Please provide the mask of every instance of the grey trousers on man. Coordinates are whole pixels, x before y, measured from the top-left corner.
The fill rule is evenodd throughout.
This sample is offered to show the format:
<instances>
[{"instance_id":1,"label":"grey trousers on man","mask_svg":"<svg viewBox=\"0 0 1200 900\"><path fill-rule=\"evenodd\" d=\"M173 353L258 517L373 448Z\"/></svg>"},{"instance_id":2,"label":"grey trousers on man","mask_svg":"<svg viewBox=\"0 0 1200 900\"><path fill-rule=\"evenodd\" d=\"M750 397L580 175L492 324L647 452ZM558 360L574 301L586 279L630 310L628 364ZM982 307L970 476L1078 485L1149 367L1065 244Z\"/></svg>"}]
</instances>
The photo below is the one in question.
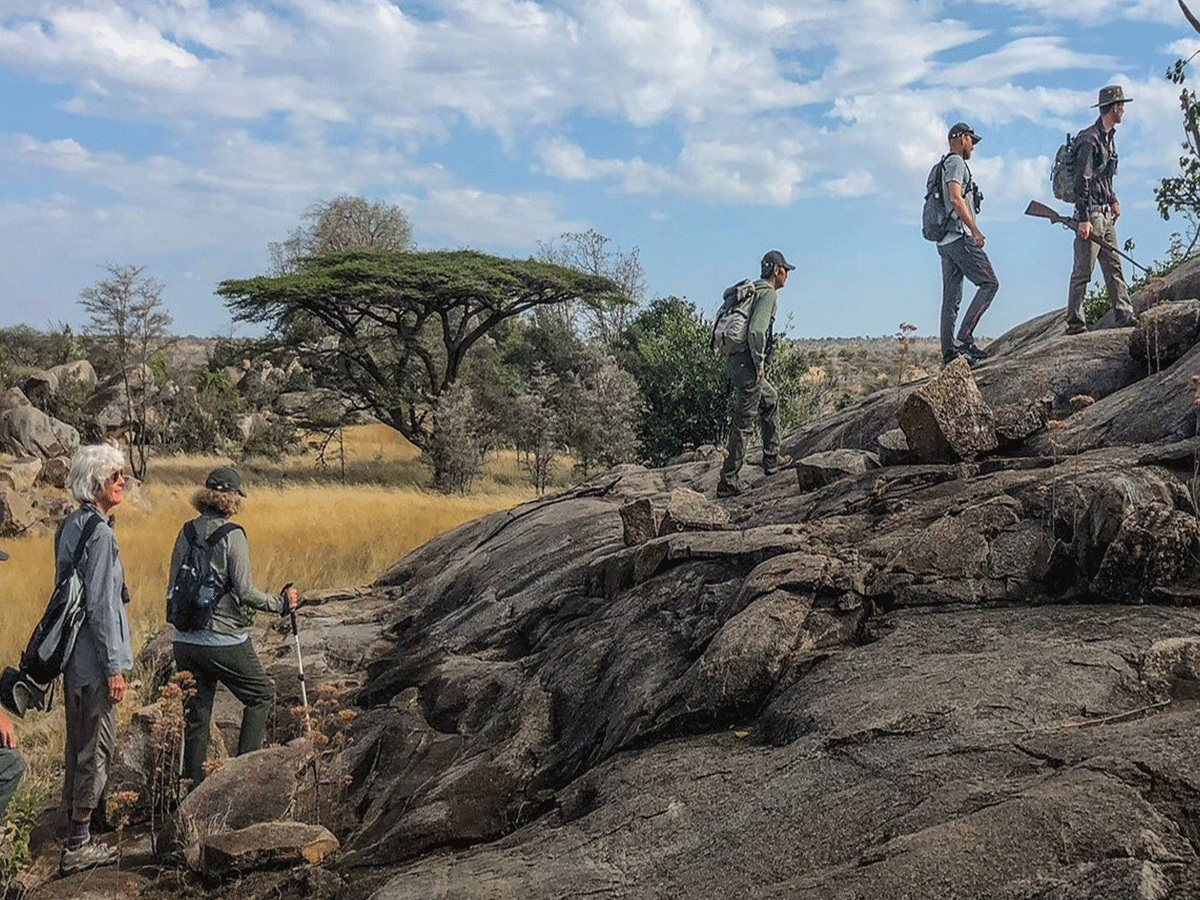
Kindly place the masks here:
<instances>
[{"instance_id":1,"label":"grey trousers on man","mask_svg":"<svg viewBox=\"0 0 1200 900\"><path fill-rule=\"evenodd\" d=\"M25 763L20 753L14 749L0 748L0 823L3 823L8 805L19 784L25 769Z\"/></svg>"},{"instance_id":2,"label":"grey trousers on man","mask_svg":"<svg viewBox=\"0 0 1200 900\"><path fill-rule=\"evenodd\" d=\"M63 806L67 809L94 809L100 806L115 752L115 708L110 701L107 683L80 685L72 684L68 678L64 678L64 700L66 724L66 744L64 758Z\"/></svg>"},{"instance_id":3,"label":"grey trousers on man","mask_svg":"<svg viewBox=\"0 0 1200 900\"><path fill-rule=\"evenodd\" d=\"M1082 305L1087 287L1098 259L1106 284L1108 297L1118 324L1124 324L1135 316L1133 311L1119 256L1089 240L1083 240L1076 236L1074 242L1074 263L1069 284L1067 315L1067 325L1083 325ZM1094 234L1112 247L1118 246L1113 217L1110 210L1106 208L1093 211L1088 217Z\"/></svg>"},{"instance_id":4,"label":"grey trousers on man","mask_svg":"<svg viewBox=\"0 0 1200 900\"><path fill-rule=\"evenodd\" d=\"M978 288L958 330L957 344L972 343L974 330L998 291L999 283L989 259L983 249L976 246L968 235L946 244L939 244L938 250L941 261L943 285L940 332L943 361L954 356L954 330L962 299L964 278Z\"/></svg>"},{"instance_id":5,"label":"grey trousers on man","mask_svg":"<svg viewBox=\"0 0 1200 900\"><path fill-rule=\"evenodd\" d=\"M744 351L728 356L728 371L733 384L733 418L728 444L727 456L722 467L720 481L735 484L744 462L746 445L752 437L756 419L761 431L764 457L770 459L778 455L780 447L779 428L778 393L766 379L758 380L756 368L750 352Z\"/></svg>"}]
</instances>

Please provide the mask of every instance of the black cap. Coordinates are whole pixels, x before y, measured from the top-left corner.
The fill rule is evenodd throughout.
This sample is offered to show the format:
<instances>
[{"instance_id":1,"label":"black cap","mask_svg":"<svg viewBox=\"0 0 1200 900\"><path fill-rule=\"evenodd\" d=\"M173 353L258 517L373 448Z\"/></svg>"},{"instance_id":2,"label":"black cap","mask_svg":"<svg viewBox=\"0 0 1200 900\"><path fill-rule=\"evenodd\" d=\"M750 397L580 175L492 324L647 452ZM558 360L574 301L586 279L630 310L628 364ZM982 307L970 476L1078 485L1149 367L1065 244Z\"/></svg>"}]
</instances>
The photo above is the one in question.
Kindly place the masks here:
<instances>
[{"instance_id":1,"label":"black cap","mask_svg":"<svg viewBox=\"0 0 1200 900\"><path fill-rule=\"evenodd\" d=\"M245 493L242 489L240 476L232 467L220 467L211 471L206 478L205 487L212 490L223 493L236 493L244 497Z\"/></svg>"},{"instance_id":2,"label":"black cap","mask_svg":"<svg viewBox=\"0 0 1200 900\"><path fill-rule=\"evenodd\" d=\"M951 140L964 135L968 135L972 137L974 144L979 142L983 139L974 132L970 125L964 122L958 122L951 127L948 134L948 139Z\"/></svg>"},{"instance_id":3,"label":"black cap","mask_svg":"<svg viewBox=\"0 0 1200 900\"><path fill-rule=\"evenodd\" d=\"M770 250L763 257L761 263L761 269L763 277L767 277L773 270L777 266L781 267L788 271L794 270L794 266L788 263L782 252L777 250Z\"/></svg>"}]
</instances>

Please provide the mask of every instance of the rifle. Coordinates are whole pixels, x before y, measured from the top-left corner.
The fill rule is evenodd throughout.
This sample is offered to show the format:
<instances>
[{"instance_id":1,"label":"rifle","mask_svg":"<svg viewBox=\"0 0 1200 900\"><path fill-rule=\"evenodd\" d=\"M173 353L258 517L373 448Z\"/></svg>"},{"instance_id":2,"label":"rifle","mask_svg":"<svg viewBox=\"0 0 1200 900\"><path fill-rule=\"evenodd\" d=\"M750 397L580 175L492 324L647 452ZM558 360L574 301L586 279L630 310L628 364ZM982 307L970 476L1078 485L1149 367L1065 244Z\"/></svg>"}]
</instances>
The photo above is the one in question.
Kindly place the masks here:
<instances>
[{"instance_id":1,"label":"rifle","mask_svg":"<svg viewBox=\"0 0 1200 900\"><path fill-rule=\"evenodd\" d=\"M1060 224L1069 230L1075 231L1079 223L1078 220L1060 215L1050 207L1035 200L1031 200L1025 212L1026 215L1048 219L1055 224ZM1093 232L1088 240L1128 261L1134 266L1149 274L1149 270L1138 263L1125 253L1103 240Z\"/></svg>"}]
</instances>

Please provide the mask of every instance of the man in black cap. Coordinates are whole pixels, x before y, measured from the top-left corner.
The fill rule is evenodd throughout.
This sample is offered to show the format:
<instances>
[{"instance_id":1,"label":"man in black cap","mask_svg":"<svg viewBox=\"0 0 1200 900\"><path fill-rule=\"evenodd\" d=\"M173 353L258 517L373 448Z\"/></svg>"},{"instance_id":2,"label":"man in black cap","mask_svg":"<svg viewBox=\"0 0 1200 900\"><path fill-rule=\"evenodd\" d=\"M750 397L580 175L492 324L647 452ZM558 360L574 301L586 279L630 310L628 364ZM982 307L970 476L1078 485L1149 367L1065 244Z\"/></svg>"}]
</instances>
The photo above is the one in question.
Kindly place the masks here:
<instances>
[{"instance_id":1,"label":"man in black cap","mask_svg":"<svg viewBox=\"0 0 1200 900\"><path fill-rule=\"evenodd\" d=\"M959 121L948 132L949 152L943 161L942 194L947 213L947 233L938 245L943 281L943 293L940 326L941 348L944 365L964 355L971 364L988 356L975 344L973 332L998 291L999 283L989 259L984 251L985 237L975 221L982 201L982 194L974 182L967 163L975 146L981 139L968 124ZM962 298L964 278L976 286L977 290L954 339L954 330Z\"/></svg>"},{"instance_id":2,"label":"man in black cap","mask_svg":"<svg viewBox=\"0 0 1200 900\"><path fill-rule=\"evenodd\" d=\"M773 348L773 326L777 305L777 290L785 286L789 272L794 269L779 250L770 250L762 257L759 280L755 282L755 296L750 308L745 349L730 353L727 358L728 371L733 384L733 418L726 455L717 487L717 497L733 496L742 492L738 476L744 461L745 447L753 432L756 412L761 431L763 450L762 466L767 476L791 464L791 457L779 454L780 446L777 390L765 379L765 366Z\"/></svg>"},{"instance_id":3,"label":"man in black cap","mask_svg":"<svg viewBox=\"0 0 1200 900\"><path fill-rule=\"evenodd\" d=\"M273 702L273 683L265 673L246 630L242 615L243 606L283 615L295 609L298 591L289 584L277 595L268 594L253 587L247 538L241 527L229 522L240 510L245 493L237 470L221 466L208 474L204 488L195 494L191 503L200 515L186 524L178 536L172 552L168 593L168 616L182 601L173 597L184 564L193 559L191 548L203 542L211 548L208 560L214 597L206 622L175 614L175 619L187 627L177 624L173 647L177 670L191 672L195 680L195 692L185 701L184 774L194 788L203 779L212 708L218 682L223 683L244 706L236 755L260 749Z\"/></svg>"},{"instance_id":4,"label":"man in black cap","mask_svg":"<svg viewBox=\"0 0 1200 900\"><path fill-rule=\"evenodd\" d=\"M1117 327L1132 327L1136 321L1118 255L1089 240L1089 236L1095 235L1112 247L1118 246L1115 224L1120 215L1120 206L1113 188L1113 179L1118 165L1114 139L1115 128L1123 119L1125 104L1133 99L1125 97L1121 85L1109 85L1100 89L1098 103L1092 107L1100 110L1098 120L1076 136L1073 170L1075 197L1075 218L1078 223L1074 245L1074 262L1069 284L1067 312L1067 334L1077 334L1087 330L1081 312L1084 295L1098 259L1106 283L1109 301L1113 310Z\"/></svg>"}]
</instances>

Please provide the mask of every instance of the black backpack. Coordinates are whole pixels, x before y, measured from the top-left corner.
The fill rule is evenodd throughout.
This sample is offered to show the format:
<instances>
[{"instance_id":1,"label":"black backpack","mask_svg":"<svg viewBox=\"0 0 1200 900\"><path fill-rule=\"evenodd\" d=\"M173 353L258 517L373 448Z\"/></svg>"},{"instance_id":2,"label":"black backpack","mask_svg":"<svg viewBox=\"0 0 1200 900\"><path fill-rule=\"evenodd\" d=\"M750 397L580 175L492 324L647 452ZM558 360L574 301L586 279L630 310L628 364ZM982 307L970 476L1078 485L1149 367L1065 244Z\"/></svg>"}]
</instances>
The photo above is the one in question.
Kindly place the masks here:
<instances>
[{"instance_id":1,"label":"black backpack","mask_svg":"<svg viewBox=\"0 0 1200 900\"><path fill-rule=\"evenodd\" d=\"M949 217L944 199L943 188L944 167L949 154L945 154L931 170L928 176L922 214L922 236L928 241L939 242L946 237L949 221Z\"/></svg>"},{"instance_id":2,"label":"black backpack","mask_svg":"<svg viewBox=\"0 0 1200 900\"><path fill-rule=\"evenodd\" d=\"M167 621L181 631L199 631L207 628L215 610L217 600L225 593L226 583L217 578L210 563L213 549L225 536L235 530L244 531L240 525L228 522L218 527L207 539L200 539L192 520L184 525L183 533L188 545L187 552L176 573L167 604Z\"/></svg>"},{"instance_id":3,"label":"black backpack","mask_svg":"<svg viewBox=\"0 0 1200 900\"><path fill-rule=\"evenodd\" d=\"M86 593L80 566L86 546L102 517L92 513L85 523L69 566L57 575L55 587L42 617L35 627L25 649L21 654L19 666L20 674L39 685L48 685L61 674L72 653L86 610Z\"/></svg>"}]
</instances>

